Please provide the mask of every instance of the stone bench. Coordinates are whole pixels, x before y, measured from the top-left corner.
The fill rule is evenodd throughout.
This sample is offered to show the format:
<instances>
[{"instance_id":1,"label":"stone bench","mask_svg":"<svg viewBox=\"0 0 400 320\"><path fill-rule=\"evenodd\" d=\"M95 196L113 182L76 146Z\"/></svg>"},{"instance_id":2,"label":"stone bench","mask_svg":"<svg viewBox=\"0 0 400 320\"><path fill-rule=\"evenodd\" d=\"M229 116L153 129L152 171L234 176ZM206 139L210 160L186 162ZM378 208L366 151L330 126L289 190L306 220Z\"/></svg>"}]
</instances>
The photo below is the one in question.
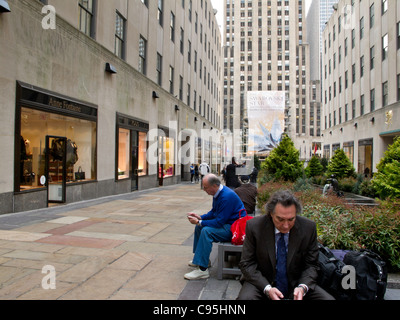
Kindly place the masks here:
<instances>
[{"instance_id":1,"label":"stone bench","mask_svg":"<svg viewBox=\"0 0 400 320\"><path fill-rule=\"evenodd\" d=\"M230 255L234 255L239 256L239 261L242 252L243 246L241 245L234 245L229 242L226 242L222 243L218 243L218 265L217 276L218 280L222 280L223 279L223 275L235 275L240 276L241 274L241 270L237 267L226 267L225 263L228 259L229 254Z\"/></svg>"}]
</instances>

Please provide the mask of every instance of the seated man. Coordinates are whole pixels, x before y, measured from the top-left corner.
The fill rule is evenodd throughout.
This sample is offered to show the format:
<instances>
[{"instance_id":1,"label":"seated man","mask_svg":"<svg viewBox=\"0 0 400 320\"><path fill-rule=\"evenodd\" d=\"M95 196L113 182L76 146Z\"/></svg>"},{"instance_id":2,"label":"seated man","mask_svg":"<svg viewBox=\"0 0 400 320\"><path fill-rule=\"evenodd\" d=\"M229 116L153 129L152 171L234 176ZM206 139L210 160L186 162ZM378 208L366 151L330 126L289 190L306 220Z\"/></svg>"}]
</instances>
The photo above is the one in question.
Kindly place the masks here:
<instances>
[{"instance_id":1,"label":"seated man","mask_svg":"<svg viewBox=\"0 0 400 320\"><path fill-rule=\"evenodd\" d=\"M239 217L240 210L244 209L244 205L238 196L230 188L223 186L218 178L214 174L209 174L203 178L203 187L205 192L209 195L213 196L213 202L211 211L204 215L200 216L194 213L188 213L189 222L196 225L195 229L193 249L194 257L189 266L199 266L195 271L185 274L184 278L189 280L204 279L209 277L209 259L212 249L212 242L227 242L232 240L231 226Z\"/></svg>"},{"instance_id":2,"label":"seated man","mask_svg":"<svg viewBox=\"0 0 400 320\"><path fill-rule=\"evenodd\" d=\"M257 187L256 187L250 183L248 177L247 179L243 177L241 179L243 183L237 188L233 191L240 197L248 214L250 215L255 213L256 201L257 196L258 192Z\"/></svg>"},{"instance_id":3,"label":"seated man","mask_svg":"<svg viewBox=\"0 0 400 320\"><path fill-rule=\"evenodd\" d=\"M299 215L302 210L301 203L288 191L277 191L270 199L266 207L266 215L254 218L247 222L246 229L246 236L243 247L242 259L240 263L240 267L243 274L242 280L242 288L239 294L238 300L248 300L265 299L276 300L287 299L302 300L303 298L313 300L335 300L330 294L317 285L318 252L316 223Z\"/></svg>"}]
</instances>

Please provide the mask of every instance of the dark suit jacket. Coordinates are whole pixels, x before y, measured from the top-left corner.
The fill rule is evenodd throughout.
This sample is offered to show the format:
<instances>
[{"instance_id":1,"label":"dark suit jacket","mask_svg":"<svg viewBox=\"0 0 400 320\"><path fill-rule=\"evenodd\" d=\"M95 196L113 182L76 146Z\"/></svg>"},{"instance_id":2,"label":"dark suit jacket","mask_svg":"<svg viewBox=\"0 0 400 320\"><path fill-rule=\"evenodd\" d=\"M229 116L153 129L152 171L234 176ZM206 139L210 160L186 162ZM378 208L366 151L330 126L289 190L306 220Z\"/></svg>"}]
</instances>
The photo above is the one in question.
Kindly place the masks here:
<instances>
[{"instance_id":1,"label":"dark suit jacket","mask_svg":"<svg viewBox=\"0 0 400 320\"><path fill-rule=\"evenodd\" d=\"M272 219L269 215L265 215L249 220L246 225L246 236L243 247L242 258L240 263L240 267L243 275L241 280L251 283L261 291L269 284L274 287L275 285L276 264L275 241L275 228ZM297 216L294 227L290 230L287 260L287 270L289 286L289 291L291 291L300 284L306 284L312 291L316 285L318 265L318 250L316 224L312 221L302 216Z\"/></svg>"}]
</instances>

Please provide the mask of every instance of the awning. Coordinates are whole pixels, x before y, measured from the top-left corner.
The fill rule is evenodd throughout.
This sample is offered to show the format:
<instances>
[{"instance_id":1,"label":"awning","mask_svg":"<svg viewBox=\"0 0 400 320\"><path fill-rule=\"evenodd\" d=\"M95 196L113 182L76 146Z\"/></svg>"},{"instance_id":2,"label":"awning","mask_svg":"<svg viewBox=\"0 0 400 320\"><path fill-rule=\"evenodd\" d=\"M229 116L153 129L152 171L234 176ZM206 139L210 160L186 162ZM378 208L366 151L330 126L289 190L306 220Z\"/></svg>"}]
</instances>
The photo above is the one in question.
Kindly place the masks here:
<instances>
[{"instance_id":1,"label":"awning","mask_svg":"<svg viewBox=\"0 0 400 320\"><path fill-rule=\"evenodd\" d=\"M400 134L400 129L396 129L398 130L394 130L385 132L381 132L380 135L382 137L390 137L399 136Z\"/></svg>"}]
</instances>

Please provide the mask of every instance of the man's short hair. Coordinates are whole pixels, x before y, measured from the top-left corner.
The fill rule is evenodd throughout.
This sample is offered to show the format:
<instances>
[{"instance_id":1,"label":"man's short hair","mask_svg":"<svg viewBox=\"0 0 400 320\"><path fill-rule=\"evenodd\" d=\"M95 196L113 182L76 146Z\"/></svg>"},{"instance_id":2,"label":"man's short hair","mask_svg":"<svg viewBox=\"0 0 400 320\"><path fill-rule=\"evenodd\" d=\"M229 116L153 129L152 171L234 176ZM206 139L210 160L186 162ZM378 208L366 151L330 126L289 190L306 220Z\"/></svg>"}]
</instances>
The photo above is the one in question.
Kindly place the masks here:
<instances>
[{"instance_id":1,"label":"man's short hair","mask_svg":"<svg viewBox=\"0 0 400 320\"><path fill-rule=\"evenodd\" d=\"M213 174L209 174L204 178L207 178L208 183L210 186L213 185L220 186L221 184L221 182L219 178Z\"/></svg>"},{"instance_id":2,"label":"man's short hair","mask_svg":"<svg viewBox=\"0 0 400 320\"><path fill-rule=\"evenodd\" d=\"M268 202L265 207L266 211L267 214L270 215L274 213L275 208L277 204L280 204L286 208L295 205L296 209L296 214L301 214L302 210L302 207L300 202L299 201L290 191L286 190L282 190L274 193L270 198Z\"/></svg>"}]
</instances>

